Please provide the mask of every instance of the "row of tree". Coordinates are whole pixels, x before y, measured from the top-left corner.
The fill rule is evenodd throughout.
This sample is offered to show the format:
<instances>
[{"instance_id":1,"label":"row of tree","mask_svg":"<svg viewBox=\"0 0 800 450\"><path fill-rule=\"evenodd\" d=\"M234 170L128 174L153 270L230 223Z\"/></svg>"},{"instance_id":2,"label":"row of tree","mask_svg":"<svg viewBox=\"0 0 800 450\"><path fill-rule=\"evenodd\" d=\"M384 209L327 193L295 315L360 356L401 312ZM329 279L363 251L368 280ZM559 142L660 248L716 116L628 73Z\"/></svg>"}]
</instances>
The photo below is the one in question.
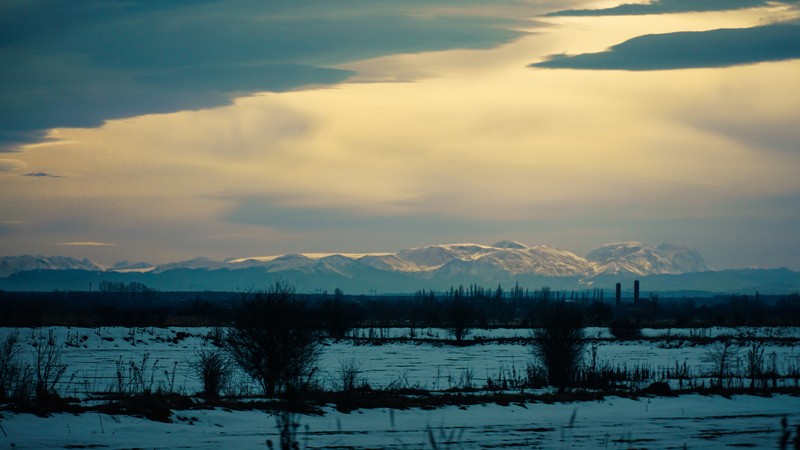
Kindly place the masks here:
<instances>
[{"instance_id":1,"label":"row of tree","mask_svg":"<svg viewBox=\"0 0 800 450\"><path fill-rule=\"evenodd\" d=\"M601 290L590 290L580 293L552 290L545 288L532 291L516 286L507 291L500 286L490 289L472 285L466 287L458 286L442 292L422 290L413 295L397 296L352 296L337 290L332 294L293 294L308 304L310 311L307 318L335 338L342 338L351 327L388 328L392 327L427 328L452 328L457 340L467 335L464 328L530 327L544 304L556 300L572 304L580 311L587 326L610 326L621 316L645 327L772 326L800 326L800 295L795 293L781 296L739 295L709 298L661 297L652 294L635 304L629 301L616 305L613 299L604 298ZM0 326L33 326L56 325L81 326L225 326L231 323L237 305L254 293L196 292L156 292L142 285L109 285L98 292L0 292Z\"/></svg>"},{"instance_id":2,"label":"row of tree","mask_svg":"<svg viewBox=\"0 0 800 450\"><path fill-rule=\"evenodd\" d=\"M251 294L239 304L234 313L232 324L220 345L238 366L260 384L265 394L271 396L282 393L294 393L302 390L312 378L321 352L321 343L325 334L310 317L314 316L313 310L307 302L296 296L292 286L281 282L274 282L268 290ZM583 313L574 305L560 300L550 300L542 304L533 331L533 352L546 372L548 383L561 389L571 385L579 368L585 348ZM456 295L449 303L453 336L458 342L464 338L469 326L467 322L470 313L465 299ZM329 312L343 311L334 302ZM206 388L208 395L216 395L215 390ZM212 359L208 364L216 368L218 362ZM218 382L212 382L211 386L219 386Z\"/></svg>"}]
</instances>

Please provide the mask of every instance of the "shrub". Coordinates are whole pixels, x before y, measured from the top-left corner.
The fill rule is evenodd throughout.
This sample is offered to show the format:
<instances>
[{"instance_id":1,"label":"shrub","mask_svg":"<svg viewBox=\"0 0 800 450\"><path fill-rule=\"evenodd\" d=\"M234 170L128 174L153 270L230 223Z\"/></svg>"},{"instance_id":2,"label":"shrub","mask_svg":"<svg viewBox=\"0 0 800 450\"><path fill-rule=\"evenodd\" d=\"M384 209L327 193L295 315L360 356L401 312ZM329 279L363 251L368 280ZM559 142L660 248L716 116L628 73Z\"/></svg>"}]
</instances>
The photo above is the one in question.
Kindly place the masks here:
<instances>
[{"instance_id":1,"label":"shrub","mask_svg":"<svg viewBox=\"0 0 800 450\"><path fill-rule=\"evenodd\" d=\"M35 376L35 396L38 402L42 402L54 397L58 397L56 386L68 368L61 360L61 348L56 341L56 334L54 330L50 328L45 336L41 331L38 335L34 336L35 360L34 374Z\"/></svg>"},{"instance_id":2,"label":"shrub","mask_svg":"<svg viewBox=\"0 0 800 450\"><path fill-rule=\"evenodd\" d=\"M468 336L475 322L475 318L476 314L474 309L467 299L462 297L455 297L446 304L447 322L449 326L449 330L456 342L460 343Z\"/></svg>"},{"instance_id":3,"label":"shrub","mask_svg":"<svg viewBox=\"0 0 800 450\"><path fill-rule=\"evenodd\" d=\"M293 287L277 280L265 291L254 294L244 300L239 306L234 316L234 322L225 339L225 347L236 364L259 383L266 395L273 396L283 390L298 388L302 380L311 376L315 369L315 365L321 351L321 333L310 324L310 310L307 305L296 298Z\"/></svg>"},{"instance_id":4,"label":"shrub","mask_svg":"<svg viewBox=\"0 0 800 450\"><path fill-rule=\"evenodd\" d=\"M284 410L277 413L276 416L277 427L279 432L279 446L280 450L300 450L300 444L298 440L298 432L300 425L297 414L289 411ZM268 449L273 450L274 448L272 440L267 440L266 444Z\"/></svg>"},{"instance_id":5,"label":"shrub","mask_svg":"<svg viewBox=\"0 0 800 450\"><path fill-rule=\"evenodd\" d=\"M319 307L320 324L324 327L329 337L339 340L347 337L347 333L353 328L357 321L358 311L357 305L346 300L342 291L337 288L333 298L324 298Z\"/></svg>"},{"instance_id":6,"label":"shrub","mask_svg":"<svg viewBox=\"0 0 800 450\"><path fill-rule=\"evenodd\" d=\"M203 396L214 399L219 397L219 392L227 385L230 374L230 363L224 351L218 348L201 350L196 355L196 360L191 364L191 368L196 376L203 382Z\"/></svg>"},{"instance_id":7,"label":"shrub","mask_svg":"<svg viewBox=\"0 0 800 450\"><path fill-rule=\"evenodd\" d=\"M579 310L575 307L564 302L547 303L541 310L538 322L539 327L533 330L533 353L546 370L548 383L562 391L574 383L585 351L586 344L583 331L583 321Z\"/></svg>"},{"instance_id":8,"label":"shrub","mask_svg":"<svg viewBox=\"0 0 800 450\"><path fill-rule=\"evenodd\" d=\"M766 371L764 367L765 358L764 357L765 350L763 344L756 341L755 340L747 351L745 363L746 363L746 369L748 378L750 378L750 388L754 390L757 381L765 382L765 376Z\"/></svg>"},{"instance_id":9,"label":"shrub","mask_svg":"<svg viewBox=\"0 0 800 450\"><path fill-rule=\"evenodd\" d=\"M16 335L8 335L0 345L0 400L13 399L21 400L26 399L31 395L30 385L31 387L32 372L30 366L23 364L20 360L16 347Z\"/></svg>"},{"instance_id":10,"label":"shrub","mask_svg":"<svg viewBox=\"0 0 800 450\"><path fill-rule=\"evenodd\" d=\"M346 412L356 408L363 393L370 391L370 387L367 380L361 377L361 369L353 359L345 362L340 362L339 378L333 380L333 388L339 393L336 397L336 405L338 410Z\"/></svg>"},{"instance_id":11,"label":"shrub","mask_svg":"<svg viewBox=\"0 0 800 450\"><path fill-rule=\"evenodd\" d=\"M357 362L353 360L343 362L340 362L339 380L335 382L335 388L341 392L346 393L352 392L365 385L365 382L360 378L361 370Z\"/></svg>"},{"instance_id":12,"label":"shrub","mask_svg":"<svg viewBox=\"0 0 800 450\"><path fill-rule=\"evenodd\" d=\"M707 361L713 365L712 374L716 379L716 388L723 388L724 380L732 374L732 369L738 358L738 348L734 346L735 342L731 338L727 338L715 345L708 350L706 356Z\"/></svg>"},{"instance_id":13,"label":"shrub","mask_svg":"<svg viewBox=\"0 0 800 450\"><path fill-rule=\"evenodd\" d=\"M612 321L609 326L609 332L617 339L623 340L632 339L638 339L641 335L641 327L634 319L629 319L617 318Z\"/></svg>"}]
</instances>

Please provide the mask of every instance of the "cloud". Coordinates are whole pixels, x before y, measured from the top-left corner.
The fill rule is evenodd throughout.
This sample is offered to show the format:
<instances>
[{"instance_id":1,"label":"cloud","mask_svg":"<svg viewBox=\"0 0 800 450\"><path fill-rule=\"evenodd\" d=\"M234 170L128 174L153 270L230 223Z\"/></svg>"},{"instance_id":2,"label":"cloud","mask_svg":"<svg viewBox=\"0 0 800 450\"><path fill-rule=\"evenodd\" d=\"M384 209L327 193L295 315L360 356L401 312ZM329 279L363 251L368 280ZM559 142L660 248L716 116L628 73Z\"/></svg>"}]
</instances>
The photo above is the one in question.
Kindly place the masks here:
<instances>
[{"instance_id":1,"label":"cloud","mask_svg":"<svg viewBox=\"0 0 800 450\"><path fill-rule=\"evenodd\" d=\"M30 222L18 220L0 220L0 235L3 236L10 235L16 231L17 231L25 226L30 224Z\"/></svg>"},{"instance_id":2,"label":"cloud","mask_svg":"<svg viewBox=\"0 0 800 450\"><path fill-rule=\"evenodd\" d=\"M699 242L715 267L776 261L797 262L795 249L782 250L779 240L798 242L796 221L753 207L779 195L795 199L799 191L796 122L800 93L796 88L799 61L744 65L717 70L654 71L582 71L528 70L527 63L565 49L573 53L594 52L641 34L756 26L774 13L763 9L720 14L553 20L552 26L489 50L458 50L385 56L335 66L369 76L329 86L241 97L222 107L106 121L100 128L59 128L48 132L49 142L27 147L14 157L28 164L25 171L66 175L55 188L43 180L13 176L0 177L0 210L6 218L30 220L34 226L10 227L3 241L7 252L103 254L111 261L122 259L166 261L202 255L218 258L303 251L392 250L435 242L472 241L490 243L503 237L585 251L601 242L627 240ZM205 89L213 82L215 68L195 81L178 66L156 71L141 70L136 81L164 89L184 82ZM117 246L54 246L81 237L98 237ZM403 82L394 81L396 74L426 74ZM261 68L240 75L245 81L258 78ZM774 210L787 210L797 203L777 203ZM763 217L742 218L749 211L763 211Z\"/></svg>"},{"instance_id":3,"label":"cloud","mask_svg":"<svg viewBox=\"0 0 800 450\"><path fill-rule=\"evenodd\" d=\"M234 92L253 92L261 90L280 91L288 90L298 86L314 84L330 84L341 82L353 73L349 71L296 64L273 64L250 67L239 67L227 65L207 66L203 67L178 69L170 72L144 75L135 79L147 85L203 91Z\"/></svg>"},{"instance_id":4,"label":"cloud","mask_svg":"<svg viewBox=\"0 0 800 450\"><path fill-rule=\"evenodd\" d=\"M339 2L308 0L288 2L254 2L246 0L191 2L79 2L65 0L45 2L7 2L0 6L0 117L0 151L11 151L16 144L41 140L42 130L58 127L94 127L110 119L219 106L229 103L233 97L255 92L291 90L305 85L338 83L352 74L329 66L347 61L387 54L464 47L488 47L518 36L521 20L486 13L469 14L466 6L480 3L449 0L398 2L386 0Z\"/></svg>"},{"instance_id":5,"label":"cloud","mask_svg":"<svg viewBox=\"0 0 800 450\"><path fill-rule=\"evenodd\" d=\"M546 16L612 16L635 15L662 14L732 10L770 6L777 2L766 0L655 0L649 3L639 4L624 4L609 8L592 9L564 10L550 13ZM786 0L777 3L790 4L797 3L797 0Z\"/></svg>"},{"instance_id":6,"label":"cloud","mask_svg":"<svg viewBox=\"0 0 800 450\"><path fill-rule=\"evenodd\" d=\"M79 247L97 247L116 246L116 244L112 243L99 242L89 241L75 241L71 242L60 242L56 244L60 246Z\"/></svg>"},{"instance_id":7,"label":"cloud","mask_svg":"<svg viewBox=\"0 0 800 450\"><path fill-rule=\"evenodd\" d=\"M0 174L14 172L26 167L26 163L24 161L13 159L0 159Z\"/></svg>"},{"instance_id":8,"label":"cloud","mask_svg":"<svg viewBox=\"0 0 800 450\"><path fill-rule=\"evenodd\" d=\"M623 70L636 71L723 67L800 58L800 23L785 23L739 29L721 29L698 32L682 32L646 35L634 38L612 47L607 51L574 55L555 55L542 62L531 64L532 67L547 68L598 70Z\"/></svg>"},{"instance_id":9,"label":"cloud","mask_svg":"<svg viewBox=\"0 0 800 450\"><path fill-rule=\"evenodd\" d=\"M42 177L57 178L61 178L61 176L48 173L44 172L29 172L31 173L27 173L23 174L23 176L30 177Z\"/></svg>"},{"instance_id":10,"label":"cloud","mask_svg":"<svg viewBox=\"0 0 800 450\"><path fill-rule=\"evenodd\" d=\"M441 233L487 231L487 228L493 228L490 219L483 220L479 219L467 221L457 217L440 217L428 214L371 214L339 208L322 208L281 206L277 205L275 199L265 198L242 199L225 219L234 223L263 226L285 231L302 232L337 232L357 230L361 233L367 233L371 230L384 234L406 234L409 229L424 228L431 232Z\"/></svg>"}]
</instances>

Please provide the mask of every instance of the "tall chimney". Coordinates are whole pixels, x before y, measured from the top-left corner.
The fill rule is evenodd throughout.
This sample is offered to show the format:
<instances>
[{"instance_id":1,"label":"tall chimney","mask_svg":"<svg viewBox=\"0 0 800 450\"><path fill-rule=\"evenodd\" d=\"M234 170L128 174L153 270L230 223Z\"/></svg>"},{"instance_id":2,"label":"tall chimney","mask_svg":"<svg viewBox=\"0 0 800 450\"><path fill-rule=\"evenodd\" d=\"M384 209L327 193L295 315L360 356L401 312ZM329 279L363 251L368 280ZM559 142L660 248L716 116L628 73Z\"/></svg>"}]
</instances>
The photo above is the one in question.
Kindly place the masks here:
<instances>
[{"instance_id":1,"label":"tall chimney","mask_svg":"<svg viewBox=\"0 0 800 450\"><path fill-rule=\"evenodd\" d=\"M621 283L616 283L615 299L615 303L618 308L621 304L621 294L622 290Z\"/></svg>"},{"instance_id":2,"label":"tall chimney","mask_svg":"<svg viewBox=\"0 0 800 450\"><path fill-rule=\"evenodd\" d=\"M639 280L635 280L634 283L634 304L638 304L639 303L640 295L640 285Z\"/></svg>"}]
</instances>

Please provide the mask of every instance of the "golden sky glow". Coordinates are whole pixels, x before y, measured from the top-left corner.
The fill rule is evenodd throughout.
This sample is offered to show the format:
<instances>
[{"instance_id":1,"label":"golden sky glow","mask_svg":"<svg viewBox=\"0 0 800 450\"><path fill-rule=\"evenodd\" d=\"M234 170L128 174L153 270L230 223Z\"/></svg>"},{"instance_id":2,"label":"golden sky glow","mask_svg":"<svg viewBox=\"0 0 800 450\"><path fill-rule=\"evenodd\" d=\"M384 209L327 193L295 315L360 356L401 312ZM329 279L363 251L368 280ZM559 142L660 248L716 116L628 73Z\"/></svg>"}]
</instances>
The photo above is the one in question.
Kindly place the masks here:
<instances>
[{"instance_id":1,"label":"golden sky glow","mask_svg":"<svg viewBox=\"0 0 800 450\"><path fill-rule=\"evenodd\" d=\"M348 81L279 93L259 93L239 98L229 106L112 120L96 128L61 128L48 131L49 142L27 145L17 153L0 154L2 218L17 241L4 243L4 253L91 253L101 258L165 260L202 255L221 258L298 251L390 251L443 239L447 229L430 230L428 221L404 232L382 237L378 230L325 229L326 214L334 210L358 219L422 217L495 224L484 229L455 230L449 241L515 239L531 244L546 243L581 252L608 241L634 239L688 242L705 252L711 265L744 265L747 261L718 248L727 244L709 239L713 227L704 221L745 214L746 202L799 196L800 90L800 59L729 67L654 71L571 70L528 68L552 54L597 52L643 34L753 27L795 14L784 6L736 11L642 16L532 18L530 33L498 47L476 50L454 50L392 55L343 63L337 67L355 72ZM321 223L314 230L270 225L269 208L307 211ZM263 222L233 219L245 204L267 205ZM645 223L680 221L674 232L661 225L645 230ZM800 259L784 257L777 264L800 264ZM785 229L786 237L800 237Z\"/></svg>"}]
</instances>

